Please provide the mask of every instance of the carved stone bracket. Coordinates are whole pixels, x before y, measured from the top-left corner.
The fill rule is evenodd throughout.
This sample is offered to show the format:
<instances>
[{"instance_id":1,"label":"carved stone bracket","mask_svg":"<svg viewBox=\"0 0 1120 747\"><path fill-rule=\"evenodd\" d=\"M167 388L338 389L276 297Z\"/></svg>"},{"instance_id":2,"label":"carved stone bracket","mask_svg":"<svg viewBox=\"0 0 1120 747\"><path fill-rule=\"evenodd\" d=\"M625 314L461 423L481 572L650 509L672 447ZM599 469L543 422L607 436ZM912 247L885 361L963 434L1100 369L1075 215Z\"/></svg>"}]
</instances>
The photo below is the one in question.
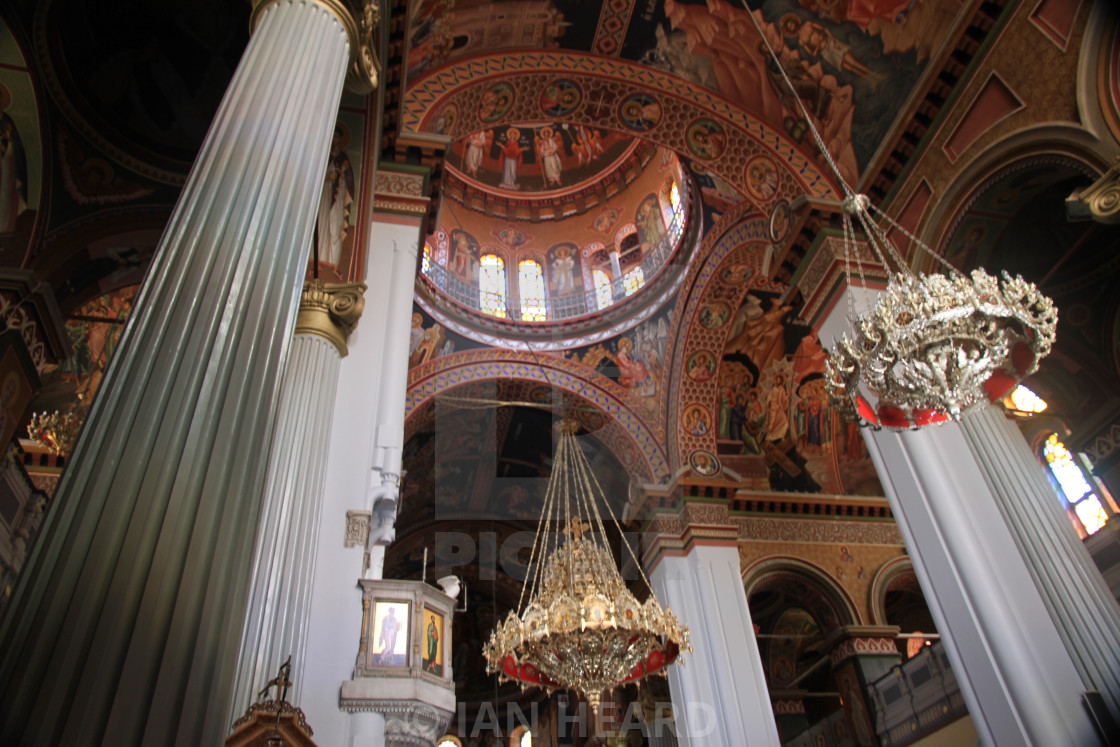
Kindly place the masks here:
<instances>
[{"instance_id":1,"label":"carved stone bracket","mask_svg":"<svg viewBox=\"0 0 1120 747\"><path fill-rule=\"evenodd\" d=\"M343 358L348 354L347 339L357 324L364 308L363 294L366 289L365 283L337 284L327 284L317 279L306 281L302 292L295 333L320 336L332 343Z\"/></svg>"},{"instance_id":2,"label":"carved stone bracket","mask_svg":"<svg viewBox=\"0 0 1120 747\"><path fill-rule=\"evenodd\" d=\"M368 94L376 88L379 78L380 67L378 45L380 10L375 0L311 0L336 16L347 33L350 49L350 64L347 72L346 85L349 90L360 95ZM255 28L264 10L279 0L253 0L250 29Z\"/></svg>"},{"instance_id":3,"label":"carved stone bracket","mask_svg":"<svg viewBox=\"0 0 1120 747\"><path fill-rule=\"evenodd\" d=\"M385 747L431 747L437 738L444 734L454 713L417 701L381 700L367 700L358 702L350 701L343 705L343 709L349 711L371 711L383 714L385 718Z\"/></svg>"},{"instance_id":4,"label":"carved stone bracket","mask_svg":"<svg viewBox=\"0 0 1120 747\"><path fill-rule=\"evenodd\" d=\"M371 511L365 510L347 510L344 543L345 548L358 546L365 547L368 539L371 521Z\"/></svg>"},{"instance_id":5,"label":"carved stone bracket","mask_svg":"<svg viewBox=\"0 0 1120 747\"><path fill-rule=\"evenodd\" d=\"M1120 224L1120 159L1117 159L1109 170L1090 186L1074 192L1066 201L1068 218L1072 220L1092 220L1107 224Z\"/></svg>"}]
</instances>

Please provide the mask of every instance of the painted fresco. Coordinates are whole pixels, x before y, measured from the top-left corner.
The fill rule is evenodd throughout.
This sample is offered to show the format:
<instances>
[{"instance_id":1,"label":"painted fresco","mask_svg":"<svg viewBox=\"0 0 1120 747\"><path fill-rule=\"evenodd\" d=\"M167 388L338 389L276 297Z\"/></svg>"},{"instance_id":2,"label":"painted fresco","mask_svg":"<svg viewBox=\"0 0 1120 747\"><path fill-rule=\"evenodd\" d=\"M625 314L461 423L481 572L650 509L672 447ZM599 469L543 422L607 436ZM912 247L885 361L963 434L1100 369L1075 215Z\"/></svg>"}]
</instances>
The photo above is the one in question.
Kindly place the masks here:
<instances>
[{"instance_id":1,"label":"painted fresco","mask_svg":"<svg viewBox=\"0 0 1120 747\"><path fill-rule=\"evenodd\" d=\"M467 178L487 187L504 191L543 192L570 187L598 176L633 149L634 141L630 136L598 128L562 123L529 126L484 128L451 143L447 164Z\"/></svg>"},{"instance_id":2,"label":"painted fresco","mask_svg":"<svg viewBox=\"0 0 1120 747\"><path fill-rule=\"evenodd\" d=\"M628 390L638 408L652 414L657 410L658 404L666 393L668 374L666 357L672 318L672 309L668 308L616 338L596 345L566 352L565 357L578 362L609 378Z\"/></svg>"},{"instance_id":3,"label":"painted fresco","mask_svg":"<svg viewBox=\"0 0 1120 747\"><path fill-rule=\"evenodd\" d=\"M806 121L782 76L783 70L846 178L853 181L868 163L922 73L933 49L940 43L960 0L913 4L900 0L861 0L843 3L827 3L811 0L750 0L754 21L745 9L725 1L683 2L664 0L635 15L628 29L622 56L666 71L713 90L780 127L810 151L816 150ZM756 22L781 60L781 69L760 49L762 42Z\"/></svg>"},{"instance_id":4,"label":"painted fresco","mask_svg":"<svg viewBox=\"0 0 1120 747\"><path fill-rule=\"evenodd\" d=\"M824 379L826 355L809 325L798 314L785 285L757 275L764 245L747 243L727 253L713 269L701 295L688 305L689 334L680 348L674 375L678 397L675 407L679 465L697 466L693 456L702 452L715 455L719 464L752 482L757 489L844 494L881 495L881 488L857 427L844 422L829 404Z\"/></svg>"},{"instance_id":5,"label":"painted fresco","mask_svg":"<svg viewBox=\"0 0 1120 747\"><path fill-rule=\"evenodd\" d=\"M507 0L496 2L481 2L477 0L411 0L409 12L409 48L406 75L406 84L439 65L471 55L509 49L527 49L561 48L590 52L602 3L595 0L584 2L580 0Z\"/></svg>"},{"instance_id":6,"label":"painted fresco","mask_svg":"<svg viewBox=\"0 0 1120 747\"><path fill-rule=\"evenodd\" d=\"M483 347L478 343L445 328L442 324L435 321L422 309L414 304L411 322L409 348L409 369L414 368L457 351Z\"/></svg>"},{"instance_id":7,"label":"painted fresco","mask_svg":"<svg viewBox=\"0 0 1120 747\"><path fill-rule=\"evenodd\" d=\"M33 404L33 410L63 410L72 403L87 406L92 402L132 308L139 286L133 285L101 296L85 304L68 319L65 326L72 352L71 356L56 369L44 375L42 388Z\"/></svg>"}]
</instances>

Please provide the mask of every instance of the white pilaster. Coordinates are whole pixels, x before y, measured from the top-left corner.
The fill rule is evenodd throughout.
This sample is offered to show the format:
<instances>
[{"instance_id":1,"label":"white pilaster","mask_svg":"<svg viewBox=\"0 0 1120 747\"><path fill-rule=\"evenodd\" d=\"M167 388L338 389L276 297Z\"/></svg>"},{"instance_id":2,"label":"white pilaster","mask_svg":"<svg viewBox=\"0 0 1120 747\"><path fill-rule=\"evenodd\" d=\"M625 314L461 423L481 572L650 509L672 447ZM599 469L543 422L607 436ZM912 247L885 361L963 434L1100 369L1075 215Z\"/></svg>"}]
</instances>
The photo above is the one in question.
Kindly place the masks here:
<instances>
[{"instance_id":1,"label":"white pilaster","mask_svg":"<svg viewBox=\"0 0 1120 747\"><path fill-rule=\"evenodd\" d=\"M264 10L164 233L150 271L54 500L44 531L16 592L18 614L7 614L0 635L0 742L11 744L218 745L225 734L239 636L244 615L252 546L282 364L289 344L313 222L313 208L326 161L349 54L348 36L335 15L316 4L283 0Z\"/></svg>"},{"instance_id":2,"label":"white pilaster","mask_svg":"<svg viewBox=\"0 0 1120 747\"><path fill-rule=\"evenodd\" d=\"M668 670L678 742L684 747L700 747L704 745L736 745L742 747L777 747L780 743L740 573L737 547L698 545L691 548L686 556L662 556L650 575L653 591L663 606L669 607L689 629L694 653L685 656L685 666L671 665Z\"/></svg>"}]
</instances>

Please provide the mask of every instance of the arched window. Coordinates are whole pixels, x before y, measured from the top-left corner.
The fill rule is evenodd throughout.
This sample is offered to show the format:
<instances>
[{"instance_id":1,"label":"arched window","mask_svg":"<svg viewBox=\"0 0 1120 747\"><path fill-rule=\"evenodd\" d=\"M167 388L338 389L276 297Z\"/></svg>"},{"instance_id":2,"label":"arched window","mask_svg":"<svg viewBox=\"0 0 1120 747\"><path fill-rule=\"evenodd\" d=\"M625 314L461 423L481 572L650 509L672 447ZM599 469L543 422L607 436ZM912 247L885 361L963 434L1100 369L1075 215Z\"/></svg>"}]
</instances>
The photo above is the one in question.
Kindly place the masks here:
<instances>
[{"instance_id":1,"label":"arched window","mask_svg":"<svg viewBox=\"0 0 1120 747\"><path fill-rule=\"evenodd\" d=\"M440 230L435 233L435 246L434 259L437 264L446 267L447 263L449 244L449 238L446 231Z\"/></svg>"},{"instance_id":2,"label":"arched window","mask_svg":"<svg viewBox=\"0 0 1120 747\"><path fill-rule=\"evenodd\" d=\"M525 321L546 321L545 292L545 286L542 267L535 259L525 259L518 264L519 297L520 301L521 319Z\"/></svg>"},{"instance_id":3,"label":"arched window","mask_svg":"<svg viewBox=\"0 0 1120 747\"><path fill-rule=\"evenodd\" d=\"M449 734L440 738L440 740L436 742L436 747L462 747L462 742L458 737Z\"/></svg>"},{"instance_id":4,"label":"arched window","mask_svg":"<svg viewBox=\"0 0 1120 747\"><path fill-rule=\"evenodd\" d=\"M663 183L659 193L659 202L664 223L667 229L673 224L679 205L679 192L677 192L676 185L672 177L668 177Z\"/></svg>"},{"instance_id":5,"label":"arched window","mask_svg":"<svg viewBox=\"0 0 1120 747\"><path fill-rule=\"evenodd\" d=\"M624 274L623 279L623 285L626 296L630 296L644 285L644 274L641 266L637 266Z\"/></svg>"},{"instance_id":6,"label":"arched window","mask_svg":"<svg viewBox=\"0 0 1120 747\"><path fill-rule=\"evenodd\" d=\"M1109 519L1100 499L1086 478L1085 471L1076 458L1058 438L1057 434L1051 434L1043 446L1043 455L1053 477L1053 481L1067 504L1073 511L1081 525L1085 534L1090 535L1100 530Z\"/></svg>"},{"instance_id":7,"label":"arched window","mask_svg":"<svg viewBox=\"0 0 1120 747\"><path fill-rule=\"evenodd\" d=\"M507 316L506 305L506 276L504 259L494 254L488 254L481 257L479 264L479 298L480 310L491 315L504 318Z\"/></svg>"},{"instance_id":8,"label":"arched window","mask_svg":"<svg viewBox=\"0 0 1120 747\"><path fill-rule=\"evenodd\" d=\"M610 277L602 270L596 269L593 273L593 279L597 308L600 310L605 309L613 303L613 296Z\"/></svg>"}]
</instances>

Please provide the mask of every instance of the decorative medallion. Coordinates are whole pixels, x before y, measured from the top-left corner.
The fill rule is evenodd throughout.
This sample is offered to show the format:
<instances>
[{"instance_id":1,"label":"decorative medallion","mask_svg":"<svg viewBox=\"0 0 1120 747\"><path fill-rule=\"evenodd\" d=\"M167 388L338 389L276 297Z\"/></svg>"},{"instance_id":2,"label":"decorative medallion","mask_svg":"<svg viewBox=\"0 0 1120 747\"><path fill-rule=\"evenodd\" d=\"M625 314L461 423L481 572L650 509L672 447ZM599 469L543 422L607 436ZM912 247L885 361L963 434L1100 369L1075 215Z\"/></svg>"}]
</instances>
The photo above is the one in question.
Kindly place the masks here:
<instances>
[{"instance_id":1,"label":"decorative medallion","mask_svg":"<svg viewBox=\"0 0 1120 747\"><path fill-rule=\"evenodd\" d=\"M725 283L733 285L741 284L751 278L754 273L753 267L747 264L736 263L729 264L720 270L720 279Z\"/></svg>"},{"instance_id":2,"label":"decorative medallion","mask_svg":"<svg viewBox=\"0 0 1120 747\"><path fill-rule=\"evenodd\" d=\"M717 474L721 471L720 463L717 457L709 451L705 450L697 450L692 452L689 458L689 463L693 471L702 476L713 476Z\"/></svg>"},{"instance_id":3,"label":"decorative medallion","mask_svg":"<svg viewBox=\"0 0 1120 747\"><path fill-rule=\"evenodd\" d=\"M711 160L718 158L727 150L728 136L721 124L709 118L701 118L691 122L686 131L686 142L691 153L700 159Z\"/></svg>"},{"instance_id":4,"label":"decorative medallion","mask_svg":"<svg viewBox=\"0 0 1120 747\"><path fill-rule=\"evenodd\" d=\"M618 110L618 117L625 127L638 132L645 132L651 130L660 123L662 116L662 107L658 100L646 93L636 93L624 99Z\"/></svg>"},{"instance_id":5,"label":"decorative medallion","mask_svg":"<svg viewBox=\"0 0 1120 747\"><path fill-rule=\"evenodd\" d=\"M711 416L708 410L700 404L693 404L685 409L683 415L683 424L684 428L690 435L699 436L704 436L710 431L711 425Z\"/></svg>"},{"instance_id":6,"label":"decorative medallion","mask_svg":"<svg viewBox=\"0 0 1120 747\"><path fill-rule=\"evenodd\" d=\"M689 378L695 381L702 382L710 380L715 375L716 363L716 358L714 354L706 350L700 350L692 355L688 360L686 367L686 372Z\"/></svg>"},{"instance_id":7,"label":"decorative medallion","mask_svg":"<svg viewBox=\"0 0 1120 747\"><path fill-rule=\"evenodd\" d=\"M704 307L700 314L700 321L703 326L709 329L717 329L724 325L730 317L731 311L729 306L725 303L721 301L710 304Z\"/></svg>"},{"instance_id":8,"label":"decorative medallion","mask_svg":"<svg viewBox=\"0 0 1120 747\"><path fill-rule=\"evenodd\" d=\"M780 178L777 167L769 157L763 155L759 155L750 159L747 163L744 174L744 183L750 196L758 201L766 202L772 199L777 192Z\"/></svg>"},{"instance_id":9,"label":"decorative medallion","mask_svg":"<svg viewBox=\"0 0 1120 747\"><path fill-rule=\"evenodd\" d=\"M580 104L583 98L581 88L574 82L567 79L556 79L547 85L540 96L539 103L541 111L551 117L563 117L574 111Z\"/></svg>"},{"instance_id":10,"label":"decorative medallion","mask_svg":"<svg viewBox=\"0 0 1120 747\"><path fill-rule=\"evenodd\" d=\"M596 216L590 228L595 231L602 233L609 233L619 219L620 213L618 209L612 208L605 208Z\"/></svg>"},{"instance_id":11,"label":"decorative medallion","mask_svg":"<svg viewBox=\"0 0 1120 747\"><path fill-rule=\"evenodd\" d=\"M788 236L792 225L790 205L788 201L782 200L777 202L772 210L768 223L768 234L770 241L774 244L782 244Z\"/></svg>"},{"instance_id":12,"label":"decorative medallion","mask_svg":"<svg viewBox=\"0 0 1120 747\"><path fill-rule=\"evenodd\" d=\"M453 135L455 126L459 119L459 110L456 104L450 102L440 110L433 125L433 131L438 134L445 135Z\"/></svg>"},{"instance_id":13,"label":"decorative medallion","mask_svg":"<svg viewBox=\"0 0 1120 747\"><path fill-rule=\"evenodd\" d=\"M490 124L499 120L508 113L513 104L515 96L512 86L505 82L497 82L484 92L479 102L477 115L480 121Z\"/></svg>"}]
</instances>

